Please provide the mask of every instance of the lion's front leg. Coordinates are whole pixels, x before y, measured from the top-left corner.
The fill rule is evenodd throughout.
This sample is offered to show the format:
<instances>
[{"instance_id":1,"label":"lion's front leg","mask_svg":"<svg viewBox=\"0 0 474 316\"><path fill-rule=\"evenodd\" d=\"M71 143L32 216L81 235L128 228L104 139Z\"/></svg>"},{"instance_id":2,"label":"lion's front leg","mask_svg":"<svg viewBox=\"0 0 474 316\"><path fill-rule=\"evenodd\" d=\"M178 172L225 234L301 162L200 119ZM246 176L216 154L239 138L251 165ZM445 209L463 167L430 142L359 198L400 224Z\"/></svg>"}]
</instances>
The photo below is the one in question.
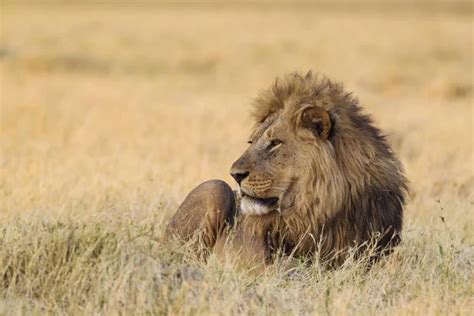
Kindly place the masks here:
<instances>
[{"instance_id":1,"label":"lion's front leg","mask_svg":"<svg viewBox=\"0 0 474 316\"><path fill-rule=\"evenodd\" d=\"M167 238L174 236L184 240L188 240L195 237L198 234L199 239L206 247L213 248L218 237L225 233L226 228L232 226L236 212L234 193L228 184L220 180L211 180L201 184L191 191L180 206L170 221L167 227L166 234Z\"/></svg>"}]
</instances>

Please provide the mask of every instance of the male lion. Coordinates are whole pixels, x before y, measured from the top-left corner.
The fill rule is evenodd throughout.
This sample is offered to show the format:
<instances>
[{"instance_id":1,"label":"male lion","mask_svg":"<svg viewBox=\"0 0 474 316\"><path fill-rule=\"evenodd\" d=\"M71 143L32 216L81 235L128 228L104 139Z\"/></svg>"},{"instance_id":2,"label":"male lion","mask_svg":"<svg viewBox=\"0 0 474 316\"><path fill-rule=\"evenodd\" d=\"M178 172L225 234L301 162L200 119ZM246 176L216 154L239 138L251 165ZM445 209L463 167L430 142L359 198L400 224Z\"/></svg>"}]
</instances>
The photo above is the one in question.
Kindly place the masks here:
<instances>
[{"instance_id":1,"label":"male lion","mask_svg":"<svg viewBox=\"0 0 474 316\"><path fill-rule=\"evenodd\" d=\"M270 264L276 253L298 256L305 255L317 255L335 265L342 264L349 249L364 249L373 244L376 254L380 255L399 243L407 184L401 165L391 150L380 130L375 127L369 116L363 113L357 101L339 85L323 77L313 76L310 71L306 76L290 74L256 97L254 110L255 126L249 140L249 147L231 167L231 174L240 187L237 194L224 181L212 180L199 185L186 197L167 227L167 235L188 239L198 234L200 243L219 252L230 248L237 249L239 256L255 263Z\"/></svg>"}]
</instances>

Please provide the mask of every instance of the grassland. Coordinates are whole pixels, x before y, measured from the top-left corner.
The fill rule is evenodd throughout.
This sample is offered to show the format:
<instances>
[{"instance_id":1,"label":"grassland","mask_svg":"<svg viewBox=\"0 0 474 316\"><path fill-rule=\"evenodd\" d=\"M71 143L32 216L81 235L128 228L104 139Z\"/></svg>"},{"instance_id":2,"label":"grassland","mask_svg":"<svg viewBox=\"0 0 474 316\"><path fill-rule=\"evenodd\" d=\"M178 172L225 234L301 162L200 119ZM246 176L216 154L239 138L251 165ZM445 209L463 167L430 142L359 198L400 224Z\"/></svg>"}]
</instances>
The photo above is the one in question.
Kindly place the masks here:
<instances>
[{"instance_id":1,"label":"grassland","mask_svg":"<svg viewBox=\"0 0 474 316\"><path fill-rule=\"evenodd\" d=\"M457 10L366 9L346 12L343 7L233 6L186 6L39 5L3 6L1 16L0 235L0 314L149 314L422 314L471 314L473 309L474 232L473 227L473 31L472 12ZM187 192L205 179L220 178L232 183L227 169L244 148L250 128L249 103L258 90L269 85L277 75L297 70L313 69L345 83L389 137L411 180L411 197L406 208L404 241L394 254L368 272L355 262L349 262L340 270L326 271L316 264L289 272L277 264L261 276L234 269L232 262L220 263L213 256L205 263L183 247L167 247L160 242L163 227Z\"/></svg>"}]
</instances>

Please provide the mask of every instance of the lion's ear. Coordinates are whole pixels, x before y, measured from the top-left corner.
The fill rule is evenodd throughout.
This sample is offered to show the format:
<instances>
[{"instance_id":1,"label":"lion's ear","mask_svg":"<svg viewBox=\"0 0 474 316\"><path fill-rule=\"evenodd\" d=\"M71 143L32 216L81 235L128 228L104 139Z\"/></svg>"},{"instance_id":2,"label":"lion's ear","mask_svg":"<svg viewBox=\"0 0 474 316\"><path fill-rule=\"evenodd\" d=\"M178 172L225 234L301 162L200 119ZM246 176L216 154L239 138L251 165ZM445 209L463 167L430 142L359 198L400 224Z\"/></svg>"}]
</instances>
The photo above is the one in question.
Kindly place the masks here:
<instances>
[{"instance_id":1,"label":"lion's ear","mask_svg":"<svg viewBox=\"0 0 474 316\"><path fill-rule=\"evenodd\" d=\"M301 123L302 127L310 129L316 136L324 140L328 139L331 131L332 125L331 119L329 113L321 107L313 106L306 109L303 113L301 119Z\"/></svg>"}]
</instances>

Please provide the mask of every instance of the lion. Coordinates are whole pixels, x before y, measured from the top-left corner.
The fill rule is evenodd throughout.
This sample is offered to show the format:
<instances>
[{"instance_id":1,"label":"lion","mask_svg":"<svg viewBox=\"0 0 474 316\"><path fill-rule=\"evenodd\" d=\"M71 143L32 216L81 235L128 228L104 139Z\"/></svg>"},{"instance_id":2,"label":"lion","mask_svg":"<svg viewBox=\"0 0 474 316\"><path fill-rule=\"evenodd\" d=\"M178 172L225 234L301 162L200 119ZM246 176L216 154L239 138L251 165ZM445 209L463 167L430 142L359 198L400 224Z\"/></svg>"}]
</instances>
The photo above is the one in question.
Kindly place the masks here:
<instances>
[{"instance_id":1,"label":"lion","mask_svg":"<svg viewBox=\"0 0 474 316\"><path fill-rule=\"evenodd\" d=\"M391 251L401 240L404 207L408 186L401 164L392 151L381 131L375 127L372 120L362 109L351 93L345 92L341 84L335 83L326 77L309 72L305 75L293 73L276 80L274 84L255 99L253 115L255 125L248 141L249 145L245 151L233 164L230 171L238 186L238 190L234 192L228 184L220 180L207 181L194 189L185 199L167 226L166 235L188 240L199 234L199 242L208 249L214 249L219 253L226 253L228 248L239 251L237 257L257 264L270 265L277 254L299 257L303 256L320 258L333 265L341 265L352 248L360 254L372 244L376 258Z\"/></svg>"}]
</instances>

